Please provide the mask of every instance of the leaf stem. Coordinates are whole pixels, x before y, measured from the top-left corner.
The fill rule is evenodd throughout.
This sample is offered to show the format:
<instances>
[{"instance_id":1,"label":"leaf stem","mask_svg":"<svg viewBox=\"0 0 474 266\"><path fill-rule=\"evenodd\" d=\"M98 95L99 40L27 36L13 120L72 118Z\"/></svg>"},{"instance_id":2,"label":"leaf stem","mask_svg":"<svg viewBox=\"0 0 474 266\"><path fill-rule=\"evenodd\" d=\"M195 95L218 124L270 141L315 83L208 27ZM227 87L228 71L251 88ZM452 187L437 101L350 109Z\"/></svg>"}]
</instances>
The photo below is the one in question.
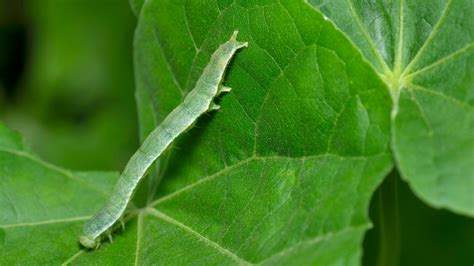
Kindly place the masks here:
<instances>
[{"instance_id":1,"label":"leaf stem","mask_svg":"<svg viewBox=\"0 0 474 266\"><path fill-rule=\"evenodd\" d=\"M379 253L376 266L399 266L400 244L400 232L398 196L398 188L399 176L395 168L387 177L381 186L377 193L378 198L379 232Z\"/></svg>"}]
</instances>

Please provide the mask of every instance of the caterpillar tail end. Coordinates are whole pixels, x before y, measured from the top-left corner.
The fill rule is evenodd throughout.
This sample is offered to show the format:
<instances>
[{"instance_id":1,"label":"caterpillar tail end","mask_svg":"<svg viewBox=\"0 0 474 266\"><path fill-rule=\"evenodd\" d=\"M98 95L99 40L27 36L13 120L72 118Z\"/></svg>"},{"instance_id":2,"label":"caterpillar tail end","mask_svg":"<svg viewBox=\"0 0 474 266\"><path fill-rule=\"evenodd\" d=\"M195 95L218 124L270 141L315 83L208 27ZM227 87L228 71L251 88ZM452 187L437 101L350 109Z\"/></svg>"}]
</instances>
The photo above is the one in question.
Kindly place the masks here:
<instances>
[{"instance_id":1,"label":"caterpillar tail end","mask_svg":"<svg viewBox=\"0 0 474 266\"><path fill-rule=\"evenodd\" d=\"M100 240L98 239L93 239L87 236L83 235L79 237L79 242L85 247L91 249L97 249L97 248L100 244Z\"/></svg>"}]
</instances>

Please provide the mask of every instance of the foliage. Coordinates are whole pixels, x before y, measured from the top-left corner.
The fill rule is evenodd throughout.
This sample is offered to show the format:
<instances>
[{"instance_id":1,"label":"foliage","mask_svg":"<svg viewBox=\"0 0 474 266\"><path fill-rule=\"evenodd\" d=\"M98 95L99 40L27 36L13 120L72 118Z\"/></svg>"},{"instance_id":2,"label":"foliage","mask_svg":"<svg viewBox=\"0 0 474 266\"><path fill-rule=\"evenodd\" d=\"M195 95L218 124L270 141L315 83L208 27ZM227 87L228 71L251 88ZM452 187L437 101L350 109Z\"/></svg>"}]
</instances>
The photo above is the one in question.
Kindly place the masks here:
<instances>
[{"instance_id":1,"label":"foliage","mask_svg":"<svg viewBox=\"0 0 474 266\"><path fill-rule=\"evenodd\" d=\"M399 238L398 230L387 236L383 226L393 229L409 231L407 219L417 219L410 206L402 210L402 218L383 211L396 213L397 199L384 191L401 195L393 189L399 184L397 171L419 198L434 208L443 208L468 217L474 216L474 184L473 49L474 24L470 0L432 1L299 1L291 0L237 1L130 0L138 21L134 44L137 104L141 139L145 138L194 86L213 51L236 29L240 31L238 39L249 42L249 47L238 53L227 71L224 83L234 90L220 100L221 111L200 119L196 127L180 139L175 148L160 160L138 193L137 208L130 211L125 231L114 234L114 242L94 251L82 250L76 240L83 222L101 206L116 177L109 173L76 173L57 168L37 158L22 143L19 136L5 127L0 128L0 204L2 211L0 237L1 264L40 262L44 263L111 264L232 264L359 265L362 255L363 238L371 223L368 216L369 203L376 189L392 169L396 169L378 192L381 214L375 219L379 235L381 248L376 249L367 238L364 262L396 265L398 242L391 251L386 244ZM470 259L460 249L472 250L472 236L460 248L459 262ZM463 217L458 224L473 232L472 219ZM433 234L432 238L455 235L462 238L462 233ZM446 229L460 221L452 218ZM412 262L401 255L402 264ZM424 238L416 238L422 246ZM408 206L402 199L399 206Z\"/></svg>"}]
</instances>

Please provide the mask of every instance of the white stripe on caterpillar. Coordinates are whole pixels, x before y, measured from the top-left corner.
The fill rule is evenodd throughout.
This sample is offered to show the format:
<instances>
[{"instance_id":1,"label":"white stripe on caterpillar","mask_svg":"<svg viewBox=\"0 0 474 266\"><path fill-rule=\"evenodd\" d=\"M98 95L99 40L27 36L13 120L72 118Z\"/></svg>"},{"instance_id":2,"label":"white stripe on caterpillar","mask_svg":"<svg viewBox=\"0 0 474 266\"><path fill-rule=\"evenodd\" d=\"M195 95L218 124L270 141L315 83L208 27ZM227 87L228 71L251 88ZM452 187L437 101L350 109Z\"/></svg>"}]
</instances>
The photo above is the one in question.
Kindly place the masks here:
<instances>
[{"instance_id":1,"label":"white stripe on caterpillar","mask_svg":"<svg viewBox=\"0 0 474 266\"><path fill-rule=\"evenodd\" d=\"M219 106L214 103L213 99L221 93L230 91L230 88L221 85L224 73L226 68L236 51L241 48L249 46L247 42L238 42L236 39L238 31L235 30L230 40L223 44L213 53L209 62L196 84L195 88L188 93L183 102L172 111L164 120L145 140L129 161L117 182L113 192L105 206L100 210L84 225L82 233L79 240L82 245L88 248L98 248L104 235L108 233L112 230L112 226L120 220L135 191L137 186L144 176L147 170L152 164L169 146L173 141L194 124L199 117L204 113L208 111L219 109Z\"/></svg>"}]
</instances>

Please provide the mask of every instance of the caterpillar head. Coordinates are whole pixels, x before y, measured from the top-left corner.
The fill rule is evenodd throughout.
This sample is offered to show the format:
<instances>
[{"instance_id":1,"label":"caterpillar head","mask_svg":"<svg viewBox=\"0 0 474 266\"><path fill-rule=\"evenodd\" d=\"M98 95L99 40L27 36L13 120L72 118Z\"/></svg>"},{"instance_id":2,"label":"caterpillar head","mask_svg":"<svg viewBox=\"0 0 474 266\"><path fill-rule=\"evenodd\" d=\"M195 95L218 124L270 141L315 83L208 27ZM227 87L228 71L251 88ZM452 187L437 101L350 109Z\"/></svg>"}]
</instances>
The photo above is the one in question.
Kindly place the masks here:
<instances>
[{"instance_id":1,"label":"caterpillar head","mask_svg":"<svg viewBox=\"0 0 474 266\"><path fill-rule=\"evenodd\" d=\"M98 238L94 239L84 235L80 236L79 240L82 245L87 248L94 249L98 248L100 244L100 239Z\"/></svg>"}]
</instances>

